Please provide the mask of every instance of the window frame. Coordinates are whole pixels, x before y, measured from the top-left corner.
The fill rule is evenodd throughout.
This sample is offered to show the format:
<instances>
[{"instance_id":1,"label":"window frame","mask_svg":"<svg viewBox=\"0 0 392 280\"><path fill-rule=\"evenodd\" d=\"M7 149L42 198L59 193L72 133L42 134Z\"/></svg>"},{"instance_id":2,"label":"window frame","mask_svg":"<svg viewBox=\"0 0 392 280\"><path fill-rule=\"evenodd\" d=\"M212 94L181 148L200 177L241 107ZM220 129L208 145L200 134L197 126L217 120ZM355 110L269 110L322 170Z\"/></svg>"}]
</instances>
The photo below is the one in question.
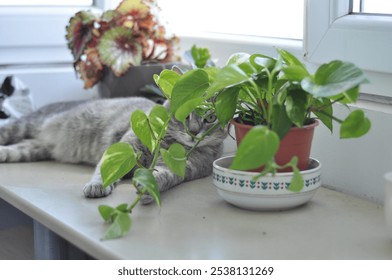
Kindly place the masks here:
<instances>
[{"instance_id":1,"label":"window frame","mask_svg":"<svg viewBox=\"0 0 392 280\"><path fill-rule=\"evenodd\" d=\"M304 54L304 59L309 63L320 64L335 59L339 59L353 62L365 71L372 83L363 87L363 92L384 96L392 97L392 92L389 84L392 77L392 56L388 55L388 50L392 44L392 16L350 14L351 8L351 0L307 0L305 6L304 39L303 44Z\"/></svg>"}]
</instances>

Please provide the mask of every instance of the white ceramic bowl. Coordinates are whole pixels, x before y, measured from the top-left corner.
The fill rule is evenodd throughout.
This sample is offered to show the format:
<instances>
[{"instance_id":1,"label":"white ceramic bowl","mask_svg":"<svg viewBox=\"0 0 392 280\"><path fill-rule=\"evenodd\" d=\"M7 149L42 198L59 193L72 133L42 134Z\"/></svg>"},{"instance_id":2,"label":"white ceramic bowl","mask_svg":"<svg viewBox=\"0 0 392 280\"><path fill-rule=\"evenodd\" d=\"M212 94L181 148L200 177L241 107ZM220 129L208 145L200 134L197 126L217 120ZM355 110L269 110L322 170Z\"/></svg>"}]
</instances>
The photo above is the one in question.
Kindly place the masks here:
<instances>
[{"instance_id":1,"label":"white ceramic bowl","mask_svg":"<svg viewBox=\"0 0 392 280\"><path fill-rule=\"evenodd\" d=\"M310 159L309 169L301 172L304 182L304 188L299 192L295 192L288 190L293 172L277 173L275 176L267 175L258 179L256 182L251 179L259 173L234 170L228 168L232 162L233 156L228 156L216 160L213 164L213 182L220 196L228 202L238 207L253 210L281 210L293 208L308 202L312 198L316 191L321 185L321 165L319 161L315 159Z\"/></svg>"}]
</instances>

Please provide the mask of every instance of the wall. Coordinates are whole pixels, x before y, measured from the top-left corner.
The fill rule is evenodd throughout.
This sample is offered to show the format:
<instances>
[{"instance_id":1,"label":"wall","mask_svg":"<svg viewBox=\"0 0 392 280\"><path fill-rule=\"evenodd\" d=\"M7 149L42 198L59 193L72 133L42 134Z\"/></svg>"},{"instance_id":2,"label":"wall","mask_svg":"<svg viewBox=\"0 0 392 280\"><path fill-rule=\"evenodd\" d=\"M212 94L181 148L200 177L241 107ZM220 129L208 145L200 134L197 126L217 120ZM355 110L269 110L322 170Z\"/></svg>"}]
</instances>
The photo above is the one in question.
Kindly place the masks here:
<instances>
[{"instance_id":1,"label":"wall","mask_svg":"<svg viewBox=\"0 0 392 280\"><path fill-rule=\"evenodd\" d=\"M371 108L366 104L360 104L365 110L372 123L371 131L363 137L356 139L339 139L338 135L339 127L335 127L336 134L331 135L329 130L320 125L316 130L314 142L312 149L312 156L320 160L322 164L323 183L334 189L347 193L367 198L379 202L383 202L384 192L384 181L383 177L385 173L392 170L392 114L388 112L383 112L378 105L377 108ZM343 117L347 112L347 108L340 106L336 106L334 110Z\"/></svg>"},{"instance_id":2,"label":"wall","mask_svg":"<svg viewBox=\"0 0 392 280\"><path fill-rule=\"evenodd\" d=\"M34 108L39 108L46 104L59 101L74 100L92 98L96 93L96 89L84 90L83 87L83 82L77 78L72 66L48 66L46 67L7 67L0 69L0 83L8 75L13 75L17 77L29 88L32 95L33 103Z\"/></svg>"}]
</instances>

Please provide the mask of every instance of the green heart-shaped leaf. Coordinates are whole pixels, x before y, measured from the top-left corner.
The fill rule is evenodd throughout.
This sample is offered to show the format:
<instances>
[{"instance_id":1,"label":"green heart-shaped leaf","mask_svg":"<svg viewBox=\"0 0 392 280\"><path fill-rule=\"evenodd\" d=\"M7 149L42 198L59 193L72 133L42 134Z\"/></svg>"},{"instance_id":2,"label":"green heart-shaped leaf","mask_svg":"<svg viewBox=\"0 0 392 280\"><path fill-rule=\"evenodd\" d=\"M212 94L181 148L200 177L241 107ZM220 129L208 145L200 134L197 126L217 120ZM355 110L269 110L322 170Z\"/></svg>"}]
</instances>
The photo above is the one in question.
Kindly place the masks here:
<instances>
[{"instance_id":1,"label":"green heart-shaped leaf","mask_svg":"<svg viewBox=\"0 0 392 280\"><path fill-rule=\"evenodd\" d=\"M132 129L137 136L143 144L145 146L149 149L150 152L153 152L156 144L154 140L155 135L153 133L150 126L149 120L147 116L144 111L140 110L135 110L137 111L134 111L131 117L131 125Z\"/></svg>"},{"instance_id":2,"label":"green heart-shaped leaf","mask_svg":"<svg viewBox=\"0 0 392 280\"><path fill-rule=\"evenodd\" d=\"M131 226L131 219L128 213L125 213L118 211L112 223L104 235L103 240L108 240L122 237L128 233Z\"/></svg>"},{"instance_id":3,"label":"green heart-shaped leaf","mask_svg":"<svg viewBox=\"0 0 392 280\"><path fill-rule=\"evenodd\" d=\"M115 182L123 177L131 171L136 164L136 156L133 148L130 144L126 143L119 142L112 145L106 150L101 160L101 167L100 169L104 188Z\"/></svg>"},{"instance_id":4,"label":"green heart-shaped leaf","mask_svg":"<svg viewBox=\"0 0 392 280\"><path fill-rule=\"evenodd\" d=\"M208 87L207 94L207 98L211 97L216 93L226 88L232 87L250 80L250 77L238 66L234 64L229 64L223 68L216 74L215 79L213 83L209 89Z\"/></svg>"},{"instance_id":5,"label":"green heart-shaped leaf","mask_svg":"<svg viewBox=\"0 0 392 280\"><path fill-rule=\"evenodd\" d=\"M276 132L281 140L282 139L283 139L292 126L292 122L288 117L284 106L278 104L274 104L272 108L271 125L272 130Z\"/></svg>"},{"instance_id":6,"label":"green heart-shaped leaf","mask_svg":"<svg viewBox=\"0 0 392 280\"><path fill-rule=\"evenodd\" d=\"M343 138L357 138L362 136L365 134L370 130L371 124L370 120L367 118L362 110L356 110L352 112L351 112L341 125L340 130L340 137Z\"/></svg>"},{"instance_id":7,"label":"green heart-shaped leaf","mask_svg":"<svg viewBox=\"0 0 392 280\"><path fill-rule=\"evenodd\" d=\"M199 69L189 71L179 78L173 87L171 100L170 107L170 112L175 112L185 103L190 100L200 98L204 95L206 90L209 86L209 76L203 69Z\"/></svg>"},{"instance_id":8,"label":"green heart-shaped leaf","mask_svg":"<svg viewBox=\"0 0 392 280\"><path fill-rule=\"evenodd\" d=\"M304 181L302 176L300 173L299 169L294 165L292 168L293 168L293 176L290 183L289 190L294 192L298 192L302 190L304 186Z\"/></svg>"},{"instance_id":9,"label":"green heart-shaped leaf","mask_svg":"<svg viewBox=\"0 0 392 280\"><path fill-rule=\"evenodd\" d=\"M352 89L368 81L365 76L363 72L357 67L353 64L340 61L333 61L329 63L321 65L317 70L313 79L309 77L305 78L301 83L302 88L316 97L329 97L340 94L344 92Z\"/></svg>"},{"instance_id":10,"label":"green heart-shaped leaf","mask_svg":"<svg viewBox=\"0 0 392 280\"><path fill-rule=\"evenodd\" d=\"M289 92L286 98L286 111L287 115L292 122L298 127L302 127L306 118L307 110L307 97L305 92L301 90L294 90Z\"/></svg>"},{"instance_id":11,"label":"green heart-shaped leaf","mask_svg":"<svg viewBox=\"0 0 392 280\"><path fill-rule=\"evenodd\" d=\"M113 214L116 210L112 207L107 205L100 205L98 208L100 214L104 220L104 221L108 222L110 221Z\"/></svg>"},{"instance_id":12,"label":"green heart-shaped leaf","mask_svg":"<svg viewBox=\"0 0 392 280\"><path fill-rule=\"evenodd\" d=\"M170 117L169 114L164 106L160 105L155 105L151 110L148 117L151 127L153 135L154 133L155 138L161 137L161 139L164 135L166 126L165 125L168 121Z\"/></svg>"},{"instance_id":13,"label":"green heart-shaped leaf","mask_svg":"<svg viewBox=\"0 0 392 280\"><path fill-rule=\"evenodd\" d=\"M170 98L172 93L173 88L175 84L181 76L176 72L175 71L164 69L159 75L155 74L154 75L153 77L156 84L162 91L167 98Z\"/></svg>"},{"instance_id":14,"label":"green heart-shaped leaf","mask_svg":"<svg viewBox=\"0 0 392 280\"><path fill-rule=\"evenodd\" d=\"M185 148L181 145L177 143L175 143L170 146L168 150L163 149L163 148L160 150L162 158L165 163L169 168L171 170L177 175L181 177L185 177L186 167L186 153Z\"/></svg>"},{"instance_id":15,"label":"green heart-shaped leaf","mask_svg":"<svg viewBox=\"0 0 392 280\"><path fill-rule=\"evenodd\" d=\"M136 170L132 179L132 182L134 185L142 188L142 191L147 191L153 198L159 207L160 205L160 194L158 185L155 179L155 178L150 170L144 168L140 168Z\"/></svg>"},{"instance_id":16,"label":"green heart-shaped leaf","mask_svg":"<svg viewBox=\"0 0 392 280\"><path fill-rule=\"evenodd\" d=\"M236 87L232 87L234 88L229 88L224 90L218 95L215 103L216 115L219 121L222 126L226 125L233 117L234 115L236 110L239 93L239 89Z\"/></svg>"},{"instance_id":17,"label":"green heart-shaped leaf","mask_svg":"<svg viewBox=\"0 0 392 280\"><path fill-rule=\"evenodd\" d=\"M273 131L269 129L265 126L255 126L247 133L241 142L239 146L230 168L240 170L248 170L257 168L263 165L272 160L278 150L280 141L279 140L279 136Z\"/></svg>"}]
</instances>

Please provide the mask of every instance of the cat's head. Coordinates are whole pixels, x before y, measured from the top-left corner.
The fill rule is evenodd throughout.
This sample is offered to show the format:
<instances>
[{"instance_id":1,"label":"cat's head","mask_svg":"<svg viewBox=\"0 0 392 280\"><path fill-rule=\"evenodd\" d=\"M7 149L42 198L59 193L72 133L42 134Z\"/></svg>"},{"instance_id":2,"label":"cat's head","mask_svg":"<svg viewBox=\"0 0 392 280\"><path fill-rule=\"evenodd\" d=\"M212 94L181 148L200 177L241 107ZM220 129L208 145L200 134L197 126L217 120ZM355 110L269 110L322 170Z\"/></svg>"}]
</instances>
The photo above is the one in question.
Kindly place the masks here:
<instances>
[{"instance_id":1,"label":"cat's head","mask_svg":"<svg viewBox=\"0 0 392 280\"><path fill-rule=\"evenodd\" d=\"M182 123L177 120L173 118L170 123L167 132L166 136L170 138L174 141L179 143L185 146L192 147L207 131L211 130L199 144L198 147L207 146L213 146L220 145L227 136L227 130L222 128L220 125L217 125L218 121L215 115L209 112L208 112L203 116L198 115L194 112L192 112L185 121L186 127ZM168 101L163 105L168 106ZM211 129L214 127L215 125L215 129Z\"/></svg>"}]
</instances>

